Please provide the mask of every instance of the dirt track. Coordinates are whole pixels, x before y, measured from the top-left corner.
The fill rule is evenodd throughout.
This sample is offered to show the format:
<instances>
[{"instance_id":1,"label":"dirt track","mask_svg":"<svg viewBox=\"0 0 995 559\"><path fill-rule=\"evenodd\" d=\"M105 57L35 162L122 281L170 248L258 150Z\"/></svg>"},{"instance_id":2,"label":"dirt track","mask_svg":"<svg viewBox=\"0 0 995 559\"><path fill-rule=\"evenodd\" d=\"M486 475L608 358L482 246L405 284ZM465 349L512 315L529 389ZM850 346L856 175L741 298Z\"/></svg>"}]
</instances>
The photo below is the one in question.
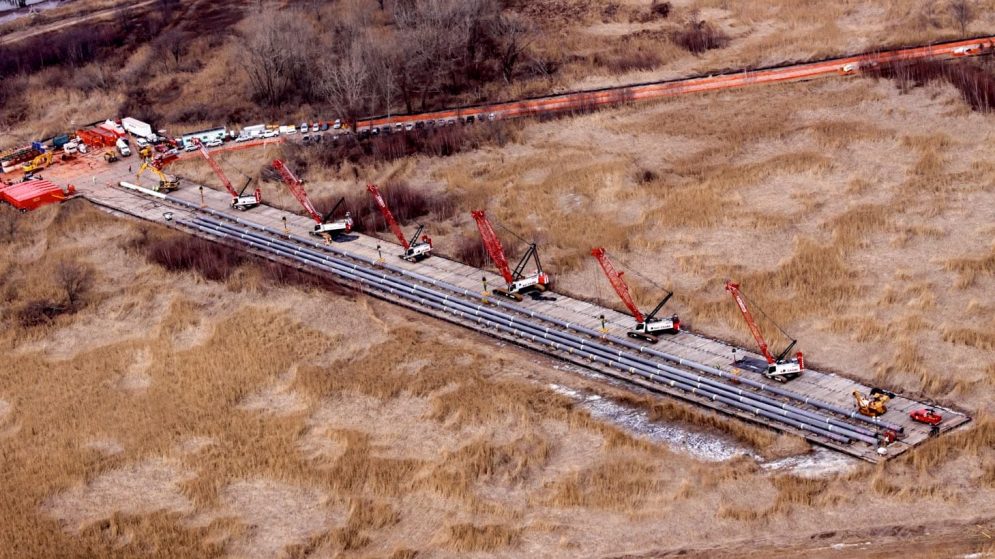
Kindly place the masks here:
<instances>
[{"instance_id":1,"label":"dirt track","mask_svg":"<svg viewBox=\"0 0 995 559\"><path fill-rule=\"evenodd\" d=\"M30 27L21 31L14 32L0 38L0 44L13 44L34 37L76 26L85 23L108 18L122 11L132 10L149 6L155 3L155 0L146 0L135 3L98 10L80 17L74 17L68 20L58 21L36 27Z\"/></svg>"}]
</instances>

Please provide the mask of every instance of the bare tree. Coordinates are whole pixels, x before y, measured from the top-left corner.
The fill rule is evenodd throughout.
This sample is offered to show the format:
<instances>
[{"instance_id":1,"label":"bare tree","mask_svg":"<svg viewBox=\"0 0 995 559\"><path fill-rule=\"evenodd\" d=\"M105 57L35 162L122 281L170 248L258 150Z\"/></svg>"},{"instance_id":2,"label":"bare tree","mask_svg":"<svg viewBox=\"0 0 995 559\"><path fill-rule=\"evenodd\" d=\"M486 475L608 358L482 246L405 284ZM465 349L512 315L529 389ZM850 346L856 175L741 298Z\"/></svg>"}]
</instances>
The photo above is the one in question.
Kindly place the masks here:
<instances>
[{"instance_id":1,"label":"bare tree","mask_svg":"<svg viewBox=\"0 0 995 559\"><path fill-rule=\"evenodd\" d=\"M335 107L338 116L348 123L352 130L356 131L356 125L359 118L366 115L371 107L371 76L370 69L365 62L363 55L363 50L359 44L355 45L337 61L331 61L327 64L322 82L324 97Z\"/></svg>"},{"instance_id":2,"label":"bare tree","mask_svg":"<svg viewBox=\"0 0 995 559\"><path fill-rule=\"evenodd\" d=\"M530 22L517 14L505 14L498 17L494 27L494 31L501 43L499 51L499 58L502 74L506 83L511 83L516 66L534 39L534 31Z\"/></svg>"},{"instance_id":3,"label":"bare tree","mask_svg":"<svg viewBox=\"0 0 995 559\"><path fill-rule=\"evenodd\" d=\"M164 53L172 56L175 65L179 65L182 56L184 52L187 41L182 32L175 28L167 31L159 35L155 42L155 47Z\"/></svg>"},{"instance_id":4,"label":"bare tree","mask_svg":"<svg viewBox=\"0 0 995 559\"><path fill-rule=\"evenodd\" d=\"M245 55L242 59L254 97L263 104L275 106L288 100L294 92L304 99L310 100L315 92L314 72L310 71L317 63L317 36L312 26L300 23L307 20L291 12L270 10L254 19L257 23L246 42Z\"/></svg>"},{"instance_id":5,"label":"bare tree","mask_svg":"<svg viewBox=\"0 0 995 559\"><path fill-rule=\"evenodd\" d=\"M92 287L94 282L94 272L90 267L76 261L64 260L58 263L55 273L55 280L64 291L70 309L76 309Z\"/></svg>"},{"instance_id":6,"label":"bare tree","mask_svg":"<svg viewBox=\"0 0 995 559\"><path fill-rule=\"evenodd\" d=\"M960 27L960 33L962 37L966 34L966 28L973 18L973 8L969 0L953 0L950 5L951 15Z\"/></svg>"}]
</instances>

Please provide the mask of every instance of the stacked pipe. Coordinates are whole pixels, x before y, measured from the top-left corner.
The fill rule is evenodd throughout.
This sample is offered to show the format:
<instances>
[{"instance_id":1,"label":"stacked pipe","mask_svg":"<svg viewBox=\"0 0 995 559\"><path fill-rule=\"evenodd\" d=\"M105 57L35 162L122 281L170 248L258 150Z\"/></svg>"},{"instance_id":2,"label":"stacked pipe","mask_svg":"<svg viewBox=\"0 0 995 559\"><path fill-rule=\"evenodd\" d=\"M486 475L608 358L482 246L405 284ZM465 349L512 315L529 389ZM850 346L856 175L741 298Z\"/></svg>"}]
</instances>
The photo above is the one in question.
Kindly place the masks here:
<instances>
[{"instance_id":1,"label":"stacked pipe","mask_svg":"<svg viewBox=\"0 0 995 559\"><path fill-rule=\"evenodd\" d=\"M503 308L565 328L591 337L605 339L617 345L669 361L678 365L690 368L757 389L778 395L862 422L899 433L903 431L903 427L880 418L861 415L857 411L803 395L774 385L735 375L729 372L629 341L628 339L609 336L578 324L551 317L509 302L494 299L489 301L491 305ZM309 239L286 233L210 209L201 209L207 213L254 229L285 238L351 259L358 259L427 284L437 286L466 297L479 297L478 293L462 287L385 263L378 263L373 260L338 249ZM173 199L185 205L196 207L188 202L177 199ZM657 366L664 366L656 362L646 361Z\"/></svg>"},{"instance_id":2,"label":"stacked pipe","mask_svg":"<svg viewBox=\"0 0 995 559\"><path fill-rule=\"evenodd\" d=\"M707 378L607 347L602 343L518 320L489 306L455 298L451 295L411 282L405 282L387 270L374 268L372 262L368 268L279 239L275 239L223 223L198 217L192 222L183 220L181 224L211 235L240 242L252 248L318 268L440 311L452 313L511 335L547 345L557 350L567 351L623 371L720 402L737 409L761 416L843 443L855 439L874 445L877 441L872 431L850 424ZM478 294L470 292L469 296L476 298Z\"/></svg>"}]
</instances>

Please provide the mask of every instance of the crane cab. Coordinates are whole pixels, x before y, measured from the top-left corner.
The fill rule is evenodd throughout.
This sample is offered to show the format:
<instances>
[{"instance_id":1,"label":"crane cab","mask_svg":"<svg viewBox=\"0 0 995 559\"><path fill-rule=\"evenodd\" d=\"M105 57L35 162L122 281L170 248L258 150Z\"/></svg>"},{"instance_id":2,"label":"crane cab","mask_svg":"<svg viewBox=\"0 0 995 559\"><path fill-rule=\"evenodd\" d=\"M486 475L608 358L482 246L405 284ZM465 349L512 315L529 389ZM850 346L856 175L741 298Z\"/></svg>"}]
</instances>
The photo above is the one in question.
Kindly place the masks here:
<instances>
[{"instance_id":1,"label":"crane cab","mask_svg":"<svg viewBox=\"0 0 995 559\"><path fill-rule=\"evenodd\" d=\"M345 218L329 222L325 222L315 225L311 233L313 235L317 236L334 235L351 232L353 224L353 220L348 212Z\"/></svg>"},{"instance_id":2,"label":"crane cab","mask_svg":"<svg viewBox=\"0 0 995 559\"><path fill-rule=\"evenodd\" d=\"M546 291L547 287L550 282L548 274L544 272L537 272L531 275L522 277L510 283L506 289L496 288L494 292L509 298L519 301L523 300L523 293L534 290L542 292Z\"/></svg>"},{"instance_id":3,"label":"crane cab","mask_svg":"<svg viewBox=\"0 0 995 559\"><path fill-rule=\"evenodd\" d=\"M628 336L632 338L641 339L655 344L658 340L657 334L677 334L680 330L680 319L676 314L668 318L661 318L637 323L634 329L628 332Z\"/></svg>"},{"instance_id":4,"label":"crane cab","mask_svg":"<svg viewBox=\"0 0 995 559\"><path fill-rule=\"evenodd\" d=\"M432 246L429 242L423 241L411 245L410 245L401 256L402 259L412 262L418 261L431 256Z\"/></svg>"},{"instance_id":5,"label":"crane cab","mask_svg":"<svg viewBox=\"0 0 995 559\"><path fill-rule=\"evenodd\" d=\"M244 211L258 206L261 202L261 192L258 188L253 195L240 195L232 198L231 207L237 210Z\"/></svg>"},{"instance_id":6,"label":"crane cab","mask_svg":"<svg viewBox=\"0 0 995 559\"><path fill-rule=\"evenodd\" d=\"M788 361L774 363L768 365L765 376L779 382L786 382L800 376L804 368L803 363L797 359L793 359Z\"/></svg>"}]
</instances>

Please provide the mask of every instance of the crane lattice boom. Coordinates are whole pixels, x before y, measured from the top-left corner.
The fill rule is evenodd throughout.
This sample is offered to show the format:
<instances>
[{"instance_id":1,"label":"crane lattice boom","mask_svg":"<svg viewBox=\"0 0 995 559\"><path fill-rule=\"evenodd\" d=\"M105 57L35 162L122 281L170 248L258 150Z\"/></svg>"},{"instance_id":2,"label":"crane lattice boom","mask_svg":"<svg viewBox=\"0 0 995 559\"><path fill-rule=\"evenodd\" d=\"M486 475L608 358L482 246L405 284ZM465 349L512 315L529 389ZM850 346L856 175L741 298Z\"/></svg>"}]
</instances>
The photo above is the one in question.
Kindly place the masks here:
<instances>
[{"instance_id":1,"label":"crane lattice boom","mask_svg":"<svg viewBox=\"0 0 995 559\"><path fill-rule=\"evenodd\" d=\"M368 184L367 188L380 211L391 230L404 248L407 251L410 247L410 243L405 237L400 227L396 221L381 194L378 188L375 184Z\"/></svg>"},{"instance_id":2,"label":"crane lattice boom","mask_svg":"<svg viewBox=\"0 0 995 559\"><path fill-rule=\"evenodd\" d=\"M204 143L197 142L200 151L202 155L208 162L216 175L225 187L233 197L237 198L239 194L230 182L219 165L210 154Z\"/></svg>"},{"instance_id":3,"label":"crane lattice boom","mask_svg":"<svg viewBox=\"0 0 995 559\"><path fill-rule=\"evenodd\" d=\"M288 188L309 215L320 225L323 223L323 217L317 212L304 189L302 184L286 166L281 160L274 160L273 167L279 172Z\"/></svg>"},{"instance_id":4,"label":"crane lattice boom","mask_svg":"<svg viewBox=\"0 0 995 559\"><path fill-rule=\"evenodd\" d=\"M633 300L627 285L621 276L625 273L617 270L603 248L600 247L592 249L591 254L597 259L610 283L622 301L630 311L638 323L645 323L645 317L638 308Z\"/></svg>"},{"instance_id":5,"label":"crane lattice boom","mask_svg":"<svg viewBox=\"0 0 995 559\"><path fill-rule=\"evenodd\" d=\"M496 234L491 224L487 218L484 210L474 210L471 214L476 222L479 231L486 250L497 268L508 284L513 283L515 279L511 272L508 262L499 239Z\"/></svg>"},{"instance_id":6,"label":"crane lattice boom","mask_svg":"<svg viewBox=\"0 0 995 559\"><path fill-rule=\"evenodd\" d=\"M724 287L733 297L759 347L760 351L769 364L773 365L776 361L775 357L771 354L767 343L753 317L740 291L739 285L728 279Z\"/></svg>"}]
</instances>

